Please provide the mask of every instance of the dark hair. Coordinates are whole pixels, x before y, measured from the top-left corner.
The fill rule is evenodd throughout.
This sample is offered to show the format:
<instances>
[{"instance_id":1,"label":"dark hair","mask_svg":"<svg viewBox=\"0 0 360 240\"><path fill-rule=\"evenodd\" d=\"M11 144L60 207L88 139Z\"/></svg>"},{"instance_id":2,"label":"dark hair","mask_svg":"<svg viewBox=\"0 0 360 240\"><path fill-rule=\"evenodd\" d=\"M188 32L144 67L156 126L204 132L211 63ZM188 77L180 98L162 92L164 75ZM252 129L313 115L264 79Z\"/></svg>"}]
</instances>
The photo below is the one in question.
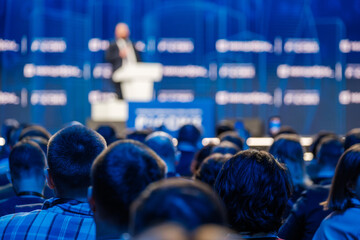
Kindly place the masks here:
<instances>
[{"instance_id":1,"label":"dark hair","mask_svg":"<svg viewBox=\"0 0 360 240\"><path fill-rule=\"evenodd\" d=\"M278 132L273 136L274 138L282 134L297 134L296 130L295 130L290 126L288 126L284 125L286 126L281 126Z\"/></svg>"},{"instance_id":2,"label":"dark hair","mask_svg":"<svg viewBox=\"0 0 360 240\"><path fill-rule=\"evenodd\" d=\"M167 179L152 184L146 189L132 205L131 210L131 230L132 234L138 234L151 227L164 223L173 222L181 225L187 229L192 230L204 224L217 224L222 225L226 224L226 213L225 208L215 192L205 184L200 182L182 179Z\"/></svg>"},{"instance_id":3,"label":"dark hair","mask_svg":"<svg viewBox=\"0 0 360 240\"><path fill-rule=\"evenodd\" d=\"M91 166L96 157L106 148L106 143L103 137L96 132L82 125L74 125L58 131L49 141L48 148L48 158L47 158L49 170L53 178L55 185L57 191L61 194L65 193L69 190L81 189L86 191L88 186L90 185L90 172Z\"/></svg>"},{"instance_id":4,"label":"dark hair","mask_svg":"<svg viewBox=\"0 0 360 240\"><path fill-rule=\"evenodd\" d=\"M220 121L216 126L216 130L215 128L216 134L217 137L221 135L223 133L229 131L233 131L235 130L234 126L234 122L229 120L224 120Z\"/></svg>"},{"instance_id":5,"label":"dark hair","mask_svg":"<svg viewBox=\"0 0 360 240\"><path fill-rule=\"evenodd\" d=\"M149 147L157 154L163 159L166 161L171 160L175 161L175 156L176 150L174 145L172 141L172 137L168 134L164 132L158 131L147 136L145 140L145 144Z\"/></svg>"},{"instance_id":6,"label":"dark hair","mask_svg":"<svg viewBox=\"0 0 360 240\"><path fill-rule=\"evenodd\" d=\"M116 137L116 132L114 128L109 125L102 125L98 127L96 131L101 135L103 136L106 141L107 145L109 145L118 139Z\"/></svg>"},{"instance_id":7,"label":"dark hair","mask_svg":"<svg viewBox=\"0 0 360 240\"><path fill-rule=\"evenodd\" d=\"M224 202L228 213L231 227L238 232L248 232L252 234L263 232L267 233L277 231L282 223L282 217L285 210L291 189L285 167L281 164L270 154L264 151L250 150L246 150L238 153L227 161L219 173L215 184L215 188Z\"/></svg>"},{"instance_id":8,"label":"dark hair","mask_svg":"<svg viewBox=\"0 0 360 240\"><path fill-rule=\"evenodd\" d=\"M94 198L102 208L104 214L111 220L117 224L127 226L129 221L129 210L131 202L139 195L141 191L145 189L147 185L153 182L164 178L166 170L166 166L163 160L152 150L140 142L132 140L120 140L112 144L101 154L97 157L93 165L91 174Z\"/></svg>"},{"instance_id":9,"label":"dark hair","mask_svg":"<svg viewBox=\"0 0 360 240\"><path fill-rule=\"evenodd\" d=\"M351 146L355 144L360 143L360 128L356 128L351 130L346 134L344 144L345 151L346 150L351 147Z\"/></svg>"},{"instance_id":10,"label":"dark hair","mask_svg":"<svg viewBox=\"0 0 360 240\"><path fill-rule=\"evenodd\" d=\"M220 142L227 141L231 142L236 145L239 149L239 150L243 150L244 140L239 136L237 132L233 131L226 131L228 132L223 132L223 133L219 135Z\"/></svg>"},{"instance_id":11,"label":"dark hair","mask_svg":"<svg viewBox=\"0 0 360 240\"><path fill-rule=\"evenodd\" d=\"M196 146L201 136L201 132L199 129L199 128L192 124L185 124L187 125L183 125L178 131L178 138L177 138L179 143L183 142L187 142L195 146Z\"/></svg>"},{"instance_id":12,"label":"dark hair","mask_svg":"<svg viewBox=\"0 0 360 240\"><path fill-rule=\"evenodd\" d=\"M340 157L344 151L343 145L341 141L335 136L328 136L323 138L320 142L318 146L319 151L318 149L317 162L320 164L330 165L334 167L335 168Z\"/></svg>"},{"instance_id":13,"label":"dark hair","mask_svg":"<svg viewBox=\"0 0 360 240\"><path fill-rule=\"evenodd\" d=\"M233 143L228 141L222 141L224 142L220 142L220 144L216 146L212 149L212 153L230 154L234 155L235 154L241 150Z\"/></svg>"},{"instance_id":14,"label":"dark hair","mask_svg":"<svg viewBox=\"0 0 360 240\"><path fill-rule=\"evenodd\" d=\"M48 140L42 137L37 137L30 136L23 138L23 140L21 141L27 140L32 141L38 144L43 151L46 157L47 155L47 150Z\"/></svg>"},{"instance_id":15,"label":"dark hair","mask_svg":"<svg viewBox=\"0 0 360 240\"><path fill-rule=\"evenodd\" d=\"M202 147L195 155L193 160L192 161L191 166L191 170L194 174L197 171L201 164L204 160L206 158L211 154L213 147L215 147L215 144L211 143L210 143L207 145Z\"/></svg>"},{"instance_id":16,"label":"dark hair","mask_svg":"<svg viewBox=\"0 0 360 240\"><path fill-rule=\"evenodd\" d=\"M144 143L146 138L152 131L149 129L145 129L141 130L135 130L130 132L126 134L126 138L132 140L138 141L142 143Z\"/></svg>"},{"instance_id":17,"label":"dark hair","mask_svg":"<svg viewBox=\"0 0 360 240\"><path fill-rule=\"evenodd\" d=\"M45 161L45 155L39 145L34 142L30 140L23 140L15 145L10 153L9 158L9 163L10 173L13 179L20 179L25 175L37 176L44 175Z\"/></svg>"},{"instance_id":18,"label":"dark hair","mask_svg":"<svg viewBox=\"0 0 360 240\"><path fill-rule=\"evenodd\" d=\"M275 137L274 141L269 150L269 153L273 155L278 161L285 164L288 168L291 178L292 182L295 186L298 185L305 185L305 163L303 157L303 149L300 143L300 139L298 135L292 134L282 134Z\"/></svg>"},{"instance_id":19,"label":"dark hair","mask_svg":"<svg viewBox=\"0 0 360 240\"><path fill-rule=\"evenodd\" d=\"M360 174L360 144L355 144L343 153L338 163L332 183L329 196L325 204L325 209L339 210L342 211L353 206L351 199L355 197L355 194L351 192L349 188L349 184L354 184L359 176Z\"/></svg>"},{"instance_id":20,"label":"dark hair","mask_svg":"<svg viewBox=\"0 0 360 240\"><path fill-rule=\"evenodd\" d=\"M310 147L311 151L313 154L314 158L316 158L318 152L317 151L319 150L318 147L320 143L323 138L328 136L332 136L336 137L336 134L332 132L325 131L321 131L314 137L313 142Z\"/></svg>"},{"instance_id":21,"label":"dark hair","mask_svg":"<svg viewBox=\"0 0 360 240\"><path fill-rule=\"evenodd\" d=\"M51 136L51 134L43 127L38 125L35 125L24 128L21 132L21 133L19 137L19 141L20 141L26 137L30 137L28 136L35 137L41 137L47 139L45 140L49 140Z\"/></svg>"},{"instance_id":22,"label":"dark hair","mask_svg":"<svg viewBox=\"0 0 360 240\"><path fill-rule=\"evenodd\" d=\"M213 187L217 176L221 169L224 163L227 161L228 157L225 157L225 155L219 153L215 153L206 158L202 163L195 175L195 179L199 180Z\"/></svg>"},{"instance_id":23,"label":"dark hair","mask_svg":"<svg viewBox=\"0 0 360 240\"><path fill-rule=\"evenodd\" d=\"M6 119L3 123L1 129L1 136L5 138L6 144L9 144L10 136L12 130L18 128L19 126L19 122L17 120L13 119Z\"/></svg>"}]
</instances>

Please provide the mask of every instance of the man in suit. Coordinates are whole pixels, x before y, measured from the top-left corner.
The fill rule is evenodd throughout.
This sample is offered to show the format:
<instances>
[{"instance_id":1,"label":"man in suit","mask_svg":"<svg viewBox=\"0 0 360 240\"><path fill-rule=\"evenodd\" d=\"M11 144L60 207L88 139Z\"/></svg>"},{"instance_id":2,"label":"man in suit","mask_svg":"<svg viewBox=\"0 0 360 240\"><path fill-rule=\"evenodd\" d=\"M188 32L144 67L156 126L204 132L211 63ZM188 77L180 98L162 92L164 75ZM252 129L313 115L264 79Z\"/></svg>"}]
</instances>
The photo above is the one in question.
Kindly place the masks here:
<instances>
[{"instance_id":1,"label":"man in suit","mask_svg":"<svg viewBox=\"0 0 360 240\"><path fill-rule=\"evenodd\" d=\"M130 32L127 24L123 23L117 23L115 30L115 41L111 43L106 53L105 57L107 62L111 63L113 68L113 73L118 69L127 64L133 64L141 61L140 57L138 52L129 38ZM119 99L123 99L121 88L121 86L119 83L115 83L113 78L114 86Z\"/></svg>"}]
</instances>

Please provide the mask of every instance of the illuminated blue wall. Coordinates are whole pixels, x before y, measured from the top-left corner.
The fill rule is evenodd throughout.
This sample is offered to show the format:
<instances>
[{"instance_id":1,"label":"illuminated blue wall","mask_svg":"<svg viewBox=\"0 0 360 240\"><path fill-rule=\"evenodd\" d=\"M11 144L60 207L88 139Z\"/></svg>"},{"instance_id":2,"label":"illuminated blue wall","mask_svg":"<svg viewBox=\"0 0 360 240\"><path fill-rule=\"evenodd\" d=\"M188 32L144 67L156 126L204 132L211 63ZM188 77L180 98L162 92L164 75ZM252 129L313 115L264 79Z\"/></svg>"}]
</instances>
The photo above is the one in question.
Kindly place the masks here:
<instances>
[{"instance_id":1,"label":"illuminated blue wall","mask_svg":"<svg viewBox=\"0 0 360 240\"><path fill-rule=\"evenodd\" d=\"M89 92L94 91L109 92L113 91L109 78L109 66L104 64L104 51L112 37L116 22L125 21L130 25L132 39L141 52L144 61L161 63L165 65L163 81L154 85L158 95L166 102L168 90L185 90L197 99L213 99L216 103L216 120L239 117L258 117L266 121L271 115L280 115L284 124L290 125L303 134L311 134L323 129L343 133L353 127L359 127L360 111L360 2L356 0L303 0L299 1L277 0L219 0L215 1L157 0L52 1L46 0L0 0L0 78L0 122L7 117L14 117L22 121L42 124L52 130L58 129L63 123L75 120L83 122L90 117ZM91 92L95 102L105 96L98 92Z\"/></svg>"}]
</instances>

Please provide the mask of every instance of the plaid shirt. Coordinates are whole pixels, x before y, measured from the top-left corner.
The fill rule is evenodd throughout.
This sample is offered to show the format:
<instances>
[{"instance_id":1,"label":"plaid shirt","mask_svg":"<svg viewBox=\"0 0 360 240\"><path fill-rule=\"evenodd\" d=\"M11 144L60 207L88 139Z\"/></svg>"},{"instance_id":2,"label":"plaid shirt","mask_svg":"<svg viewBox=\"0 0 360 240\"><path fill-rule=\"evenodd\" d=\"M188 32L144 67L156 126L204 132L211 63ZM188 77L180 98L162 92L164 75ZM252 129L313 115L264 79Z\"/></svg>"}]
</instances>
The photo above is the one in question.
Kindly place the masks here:
<instances>
[{"instance_id":1,"label":"plaid shirt","mask_svg":"<svg viewBox=\"0 0 360 240\"><path fill-rule=\"evenodd\" d=\"M7 215L0 218L0 240L16 239L34 239L38 240L43 239L95 239L95 224L93 220L91 211L88 203L83 203L76 200L72 200L56 198L52 198L44 202L42 210L37 210L30 212Z\"/></svg>"}]
</instances>

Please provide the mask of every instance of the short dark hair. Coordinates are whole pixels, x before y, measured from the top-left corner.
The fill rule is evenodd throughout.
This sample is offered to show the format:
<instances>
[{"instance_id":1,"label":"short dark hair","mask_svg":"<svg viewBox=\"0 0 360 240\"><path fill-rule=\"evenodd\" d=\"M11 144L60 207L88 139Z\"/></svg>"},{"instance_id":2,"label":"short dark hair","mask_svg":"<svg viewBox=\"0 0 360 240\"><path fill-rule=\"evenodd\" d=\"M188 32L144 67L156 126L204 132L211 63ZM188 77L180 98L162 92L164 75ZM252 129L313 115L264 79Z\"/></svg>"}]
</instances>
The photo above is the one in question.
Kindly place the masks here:
<instances>
[{"instance_id":1,"label":"short dark hair","mask_svg":"<svg viewBox=\"0 0 360 240\"><path fill-rule=\"evenodd\" d=\"M318 146L317 157L317 162L320 164L330 165L334 167L335 168L340 157L344 151L343 145L339 138L335 136L328 136L323 138L320 142Z\"/></svg>"},{"instance_id":2,"label":"short dark hair","mask_svg":"<svg viewBox=\"0 0 360 240\"><path fill-rule=\"evenodd\" d=\"M223 132L223 133L219 135L220 142L227 141L234 143L239 149L239 150L243 150L244 140L239 136L237 132L233 131L226 131L228 132Z\"/></svg>"},{"instance_id":3,"label":"short dark hair","mask_svg":"<svg viewBox=\"0 0 360 240\"><path fill-rule=\"evenodd\" d=\"M221 169L223 165L228 159L229 158L224 155L219 153L215 153L206 158L202 163L199 168L195 175L195 179L199 180L213 187L217 176Z\"/></svg>"},{"instance_id":4,"label":"short dark hair","mask_svg":"<svg viewBox=\"0 0 360 240\"><path fill-rule=\"evenodd\" d=\"M291 188L286 171L286 168L281 164L270 154L264 151L259 151L250 149L238 153L228 160L224 165L217 177L215 185L215 189L223 200L225 204L229 216L230 226L238 232L248 232L252 234L262 232L273 232L278 230L282 223L282 217L287 204Z\"/></svg>"},{"instance_id":5,"label":"short dark hair","mask_svg":"<svg viewBox=\"0 0 360 240\"><path fill-rule=\"evenodd\" d=\"M102 125L98 127L96 131L101 135L103 136L107 143L107 145L109 145L115 141L117 140L116 133L115 129L112 126L108 125Z\"/></svg>"},{"instance_id":6,"label":"short dark hair","mask_svg":"<svg viewBox=\"0 0 360 240\"><path fill-rule=\"evenodd\" d=\"M41 137L47 139L45 140L49 140L51 136L51 135L44 127L37 125L33 125L28 127L27 127L22 130L20 135L19 137L19 141L20 141L26 137L30 137L28 136L35 137Z\"/></svg>"},{"instance_id":7,"label":"short dark hair","mask_svg":"<svg viewBox=\"0 0 360 240\"><path fill-rule=\"evenodd\" d=\"M129 139L141 142L142 143L144 143L146 138L150 133L151 135L152 130L148 129L145 129L141 130L135 130L131 131L126 134L126 139Z\"/></svg>"},{"instance_id":8,"label":"short dark hair","mask_svg":"<svg viewBox=\"0 0 360 240\"><path fill-rule=\"evenodd\" d=\"M201 132L199 128L192 124L184 124L178 131L178 141L179 143L183 142L187 142L190 143L195 146L199 140L201 136Z\"/></svg>"},{"instance_id":9,"label":"short dark hair","mask_svg":"<svg viewBox=\"0 0 360 240\"><path fill-rule=\"evenodd\" d=\"M60 194L64 193L71 189L72 190L80 189L85 191L90 184L90 172L91 166L96 157L106 148L106 143L103 137L96 132L82 125L75 125L61 129L49 140L48 149L48 157L47 159L49 170L53 178L56 189Z\"/></svg>"},{"instance_id":10,"label":"short dark hair","mask_svg":"<svg viewBox=\"0 0 360 240\"><path fill-rule=\"evenodd\" d=\"M237 148L239 147L233 143L229 141L222 141L224 142L220 142L220 144L216 146L212 149L212 153L230 154L234 155L235 154L241 150L241 149Z\"/></svg>"},{"instance_id":11,"label":"short dark hair","mask_svg":"<svg viewBox=\"0 0 360 240\"><path fill-rule=\"evenodd\" d=\"M175 147L172 141L172 137L168 134L164 132L159 131L149 134L145 140L145 144L149 147L162 158L166 161L171 159L175 161L175 157L176 151Z\"/></svg>"},{"instance_id":12,"label":"short dark hair","mask_svg":"<svg viewBox=\"0 0 360 240\"><path fill-rule=\"evenodd\" d=\"M350 184L354 184L359 176L360 174L360 144L355 144L343 153L340 159L336 168L330 191L329 196L325 204L325 209L339 210L342 211L354 206L351 199L355 197L353 193L348 189Z\"/></svg>"},{"instance_id":13,"label":"short dark hair","mask_svg":"<svg viewBox=\"0 0 360 240\"><path fill-rule=\"evenodd\" d=\"M225 208L215 192L209 187L203 183L196 181L181 179L167 179L152 184L147 188L131 206L131 232L135 235L140 233L148 228L164 223L171 222L179 224L189 230L192 230L204 224L217 224L222 225L226 224L226 212Z\"/></svg>"},{"instance_id":14,"label":"short dark hair","mask_svg":"<svg viewBox=\"0 0 360 240\"><path fill-rule=\"evenodd\" d=\"M360 143L360 128L354 128L347 133L345 137L344 146L345 150L346 150L351 147L351 146L355 144Z\"/></svg>"},{"instance_id":15,"label":"short dark hair","mask_svg":"<svg viewBox=\"0 0 360 240\"><path fill-rule=\"evenodd\" d=\"M233 131L235 130L234 123L233 121L227 120L223 120L218 123L217 123L215 131L216 131L216 135L217 137L221 135L223 133L229 131Z\"/></svg>"},{"instance_id":16,"label":"short dark hair","mask_svg":"<svg viewBox=\"0 0 360 240\"><path fill-rule=\"evenodd\" d=\"M192 159L191 168L192 172L195 173L198 169L203 161L209 156L211 155L212 150L216 145L212 143L207 144L209 145L204 146L198 151L196 153L193 160Z\"/></svg>"},{"instance_id":17,"label":"short dark hair","mask_svg":"<svg viewBox=\"0 0 360 240\"><path fill-rule=\"evenodd\" d=\"M108 219L120 225L127 225L129 221L129 210L131 202L139 195L141 191L145 189L148 184L161 179L165 177L166 171L166 166L164 161L152 150L140 142L132 140L121 140L115 142L108 147L102 154L98 156L93 165L91 173L94 199L98 202Z\"/></svg>"},{"instance_id":18,"label":"short dark hair","mask_svg":"<svg viewBox=\"0 0 360 240\"><path fill-rule=\"evenodd\" d=\"M10 153L9 158L9 165L11 177L15 179L20 179L25 174L31 174L32 176L43 175L44 171L46 158L44 153L38 144L30 140L23 140L15 145Z\"/></svg>"}]
</instances>

